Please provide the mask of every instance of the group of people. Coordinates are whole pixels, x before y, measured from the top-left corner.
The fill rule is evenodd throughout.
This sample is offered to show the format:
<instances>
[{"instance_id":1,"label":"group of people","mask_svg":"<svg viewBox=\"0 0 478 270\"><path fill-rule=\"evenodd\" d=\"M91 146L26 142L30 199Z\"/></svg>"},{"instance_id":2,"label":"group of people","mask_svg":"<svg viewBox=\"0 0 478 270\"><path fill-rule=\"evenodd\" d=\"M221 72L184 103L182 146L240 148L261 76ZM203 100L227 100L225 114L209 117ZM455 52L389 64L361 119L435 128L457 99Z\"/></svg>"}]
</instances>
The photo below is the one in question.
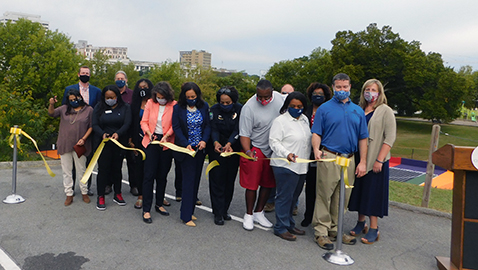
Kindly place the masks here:
<instances>
[{"instance_id":1,"label":"group of people","mask_svg":"<svg viewBox=\"0 0 478 270\"><path fill-rule=\"evenodd\" d=\"M163 207L170 205L164 197L168 174L174 158L176 170L176 199L181 202L180 217L186 226L195 227L194 205L199 204L198 192L204 161L207 154L210 163L216 161L219 165L212 168L209 174L209 188L215 224L222 225L232 217L227 213L233 197L235 181L239 167L240 184L245 190L246 211L243 221L243 229L251 231L256 223L274 229L274 234L285 240L292 241L306 232L297 227L293 215L305 182L306 206L302 226L314 225L316 244L327 250L333 249L333 242L337 237L337 226L341 167L333 162L321 162L338 156L350 159L348 180L353 189L347 188L345 200L349 210L358 212L357 225L341 238L344 244L355 244L358 234L365 234L361 241L370 245L379 240L378 218L388 215L388 174L390 150L395 140L396 126L393 111L389 108L382 84L376 79L369 80L363 85L358 106L350 100L351 81L348 75L340 73L333 78L331 91L325 83L312 83L304 94L293 91L276 92L268 80L259 80L255 93L244 105L239 104L239 91L231 86L220 88L216 94L217 104L210 107L203 98L200 87L194 81L182 84L178 100L174 100L174 91L167 81L154 84L146 79L139 80L132 91L127 86L127 75L122 71L117 71L114 85L109 85L101 90L88 84L90 69L84 65L78 72L80 83L66 88L61 107L53 108L57 98L51 98L48 111L51 116L60 118L58 149L61 159L67 207L73 200L74 178L81 179L94 151L103 139L111 138L125 146L143 150L147 156L144 161L137 151L124 151L111 140L106 142L98 161L97 190L97 210L106 210L105 194L114 190L113 201L120 205L126 205L121 193L122 163L126 157L131 192L139 197L133 207L143 210L142 218L145 223L152 223L151 210L155 186L155 211L167 217L170 213ZM264 207L270 198L274 198L276 222L272 224L264 215ZM90 203L90 180L88 184L79 184L84 202ZM169 149L163 143L169 142L194 152L195 156ZM241 152L248 156L233 155L225 157L221 153ZM305 158L316 162L302 162ZM365 224L367 215L371 225Z\"/></svg>"}]
</instances>

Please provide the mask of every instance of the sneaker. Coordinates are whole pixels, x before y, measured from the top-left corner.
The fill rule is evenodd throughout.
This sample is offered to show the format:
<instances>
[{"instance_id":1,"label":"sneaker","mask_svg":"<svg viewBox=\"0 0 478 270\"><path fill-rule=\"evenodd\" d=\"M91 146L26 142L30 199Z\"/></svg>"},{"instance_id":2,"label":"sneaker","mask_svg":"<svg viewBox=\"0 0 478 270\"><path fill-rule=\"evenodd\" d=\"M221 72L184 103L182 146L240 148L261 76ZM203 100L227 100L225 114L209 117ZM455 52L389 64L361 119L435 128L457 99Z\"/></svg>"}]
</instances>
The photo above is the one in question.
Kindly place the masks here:
<instances>
[{"instance_id":1,"label":"sneaker","mask_svg":"<svg viewBox=\"0 0 478 270\"><path fill-rule=\"evenodd\" d=\"M271 212L275 210L275 204L274 202L272 203L266 203L264 207L264 211L267 212Z\"/></svg>"},{"instance_id":2,"label":"sneaker","mask_svg":"<svg viewBox=\"0 0 478 270\"><path fill-rule=\"evenodd\" d=\"M342 239L342 243L345 244L350 245L354 245L356 242L356 238L352 236L345 234L343 234ZM330 241L336 241L337 237L337 232L333 231L331 231L328 233Z\"/></svg>"},{"instance_id":3,"label":"sneaker","mask_svg":"<svg viewBox=\"0 0 478 270\"><path fill-rule=\"evenodd\" d=\"M244 216L243 227L244 229L249 231L253 230L254 226L254 216L246 213Z\"/></svg>"},{"instance_id":4,"label":"sneaker","mask_svg":"<svg viewBox=\"0 0 478 270\"><path fill-rule=\"evenodd\" d=\"M113 201L119 205L122 206L126 205L126 203L123 198L120 192L119 194L115 194L113 198Z\"/></svg>"},{"instance_id":5,"label":"sneaker","mask_svg":"<svg viewBox=\"0 0 478 270\"><path fill-rule=\"evenodd\" d=\"M256 222L260 224L261 226L269 228L273 227L273 224L265 217L264 212L265 211L260 211L262 212L254 212L253 214L254 222Z\"/></svg>"},{"instance_id":6,"label":"sneaker","mask_svg":"<svg viewBox=\"0 0 478 270\"><path fill-rule=\"evenodd\" d=\"M334 247L333 243L332 243L328 237L328 236L321 235L321 236L316 237L315 240L316 242L319 246L320 247L326 250L332 250Z\"/></svg>"},{"instance_id":7,"label":"sneaker","mask_svg":"<svg viewBox=\"0 0 478 270\"><path fill-rule=\"evenodd\" d=\"M101 211L106 210L105 201L105 200L104 196L98 196L97 203L97 204L96 208Z\"/></svg>"}]
</instances>

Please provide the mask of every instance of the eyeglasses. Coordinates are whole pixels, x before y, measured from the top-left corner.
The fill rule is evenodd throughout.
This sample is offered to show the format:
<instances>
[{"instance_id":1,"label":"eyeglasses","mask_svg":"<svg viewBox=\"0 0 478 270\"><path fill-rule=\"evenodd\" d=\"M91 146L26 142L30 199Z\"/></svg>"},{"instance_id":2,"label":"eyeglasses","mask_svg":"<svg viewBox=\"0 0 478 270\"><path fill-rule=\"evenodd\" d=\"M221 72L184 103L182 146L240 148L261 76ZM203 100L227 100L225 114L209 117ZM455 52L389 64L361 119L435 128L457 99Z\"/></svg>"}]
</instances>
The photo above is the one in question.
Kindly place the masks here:
<instances>
[{"instance_id":1,"label":"eyeglasses","mask_svg":"<svg viewBox=\"0 0 478 270\"><path fill-rule=\"evenodd\" d=\"M218 90L218 94L222 95L223 94L230 94L231 92L231 90L227 88L220 88L222 89Z\"/></svg>"}]
</instances>

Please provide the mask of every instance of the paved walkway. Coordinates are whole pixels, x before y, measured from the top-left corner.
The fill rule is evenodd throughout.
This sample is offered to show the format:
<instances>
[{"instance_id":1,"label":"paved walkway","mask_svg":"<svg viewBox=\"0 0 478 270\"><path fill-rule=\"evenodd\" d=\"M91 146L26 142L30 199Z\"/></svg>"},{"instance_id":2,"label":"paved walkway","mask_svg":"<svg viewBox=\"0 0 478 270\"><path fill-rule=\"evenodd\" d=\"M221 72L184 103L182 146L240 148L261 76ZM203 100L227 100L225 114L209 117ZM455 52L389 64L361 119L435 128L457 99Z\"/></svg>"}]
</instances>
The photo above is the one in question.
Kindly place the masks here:
<instances>
[{"instance_id":1,"label":"paved walkway","mask_svg":"<svg viewBox=\"0 0 478 270\"><path fill-rule=\"evenodd\" d=\"M19 167L17 193L27 199L24 203L13 205L0 203L0 269L50 269L255 269L343 269L347 267L329 264L321 256L326 252L319 248L313 239L313 230L309 225L304 236L299 236L296 242L288 242L273 235L272 231L257 227L251 232L243 230L241 220L244 214L244 191L236 181L235 195L230 211L235 220L229 221L223 226L214 225L210 205L207 178L203 177L198 195L205 205L196 209L197 227L191 228L184 225L179 218L180 203L170 199L171 205L168 209L172 216L164 217L152 212L153 223L149 225L141 220L141 211L133 208L135 200L126 184L123 185L124 197L128 204L121 207L112 202L112 195L107 196L107 211L98 211L95 207L96 196L90 204L84 204L78 194L71 206L65 208L60 165L53 165L52 170L58 175L52 179L38 162ZM380 221L381 240L372 246L358 243L354 246L343 245L343 250L356 261L349 269L402 269L413 270L436 269L435 256L449 256L451 223L450 215L430 210L398 204L390 206L389 216ZM0 196L2 200L11 193L11 169L3 167L0 171ZM346 213L344 227L348 230L355 225L356 213ZM174 194L172 180L175 173L171 171L166 193ZM304 198L302 193L297 222L302 220L304 208ZM267 217L274 223L274 213L266 213Z\"/></svg>"}]
</instances>

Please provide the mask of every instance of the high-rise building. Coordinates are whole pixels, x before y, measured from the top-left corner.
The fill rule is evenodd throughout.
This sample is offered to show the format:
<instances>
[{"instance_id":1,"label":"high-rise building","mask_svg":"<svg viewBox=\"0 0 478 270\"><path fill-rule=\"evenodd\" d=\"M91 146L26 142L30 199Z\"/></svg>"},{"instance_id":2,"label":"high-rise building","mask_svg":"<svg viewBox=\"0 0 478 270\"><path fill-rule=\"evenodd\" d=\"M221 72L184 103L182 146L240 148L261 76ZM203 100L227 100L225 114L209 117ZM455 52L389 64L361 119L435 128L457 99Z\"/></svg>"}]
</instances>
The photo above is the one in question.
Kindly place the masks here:
<instances>
[{"instance_id":1,"label":"high-rise building","mask_svg":"<svg viewBox=\"0 0 478 270\"><path fill-rule=\"evenodd\" d=\"M94 47L93 45L89 44L88 44L86 40L79 40L77 44L75 44L75 48L76 48L79 55L85 56L85 58L89 60L92 59L97 52L101 52L105 55L110 59L115 61L114 62L118 61L127 60L128 59L127 52L127 47Z\"/></svg>"},{"instance_id":2,"label":"high-rise building","mask_svg":"<svg viewBox=\"0 0 478 270\"><path fill-rule=\"evenodd\" d=\"M203 50L199 51L194 50L190 51L180 51L180 64L184 66L184 65L188 65L192 67L199 66L207 67L211 67L211 53L207 52Z\"/></svg>"},{"instance_id":3,"label":"high-rise building","mask_svg":"<svg viewBox=\"0 0 478 270\"><path fill-rule=\"evenodd\" d=\"M50 22L41 20L41 16L39 15L25 14L27 13L11 12L8 11L3 14L3 17L0 17L0 23L6 24L9 21L15 22L22 18L29 20L33 22L37 22L41 24L45 29L49 29L49 23Z\"/></svg>"}]
</instances>

